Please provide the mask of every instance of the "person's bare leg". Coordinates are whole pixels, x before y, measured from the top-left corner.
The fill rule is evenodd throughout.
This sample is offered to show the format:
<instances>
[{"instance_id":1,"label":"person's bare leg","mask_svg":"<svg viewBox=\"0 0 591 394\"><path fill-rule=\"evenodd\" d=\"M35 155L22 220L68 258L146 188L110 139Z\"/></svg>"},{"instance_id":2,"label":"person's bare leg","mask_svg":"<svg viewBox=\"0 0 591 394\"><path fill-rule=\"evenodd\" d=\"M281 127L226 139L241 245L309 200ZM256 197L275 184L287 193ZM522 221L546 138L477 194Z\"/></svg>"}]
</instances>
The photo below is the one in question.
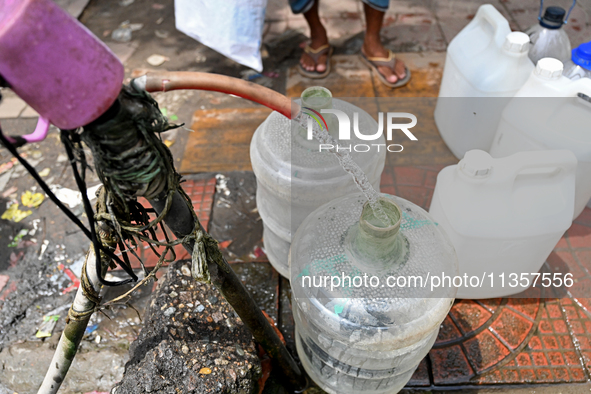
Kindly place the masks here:
<instances>
[{"instance_id":1,"label":"person's bare leg","mask_svg":"<svg viewBox=\"0 0 591 394\"><path fill-rule=\"evenodd\" d=\"M316 49L324 45L328 44L328 40L326 31L320 20L318 9L319 0L315 0L312 8L303 14L308 23L311 31L311 40L310 44L311 48ZM300 62L303 68L308 71L315 71L322 73L327 69L327 56L324 55L319 58L315 69L315 62L309 55L304 52L301 57Z\"/></svg>"},{"instance_id":2,"label":"person's bare leg","mask_svg":"<svg viewBox=\"0 0 591 394\"><path fill-rule=\"evenodd\" d=\"M381 29L385 13L375 9L364 3L364 9L366 20L366 32L362 50L365 55L369 57L387 57L389 52L381 43L380 34ZM389 82L394 83L406 76L405 67L404 63L401 60L397 59L394 69L394 73L390 68L384 66L378 67L378 70Z\"/></svg>"}]
</instances>

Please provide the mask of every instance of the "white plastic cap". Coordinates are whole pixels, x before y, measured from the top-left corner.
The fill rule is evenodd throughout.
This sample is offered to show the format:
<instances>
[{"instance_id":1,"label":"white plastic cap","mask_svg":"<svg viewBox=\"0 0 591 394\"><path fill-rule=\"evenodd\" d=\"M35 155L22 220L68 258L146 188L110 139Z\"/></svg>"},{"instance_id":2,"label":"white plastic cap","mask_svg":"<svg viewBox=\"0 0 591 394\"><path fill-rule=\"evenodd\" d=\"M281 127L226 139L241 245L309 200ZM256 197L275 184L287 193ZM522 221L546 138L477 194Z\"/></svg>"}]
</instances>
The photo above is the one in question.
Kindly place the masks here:
<instances>
[{"instance_id":1,"label":"white plastic cap","mask_svg":"<svg viewBox=\"0 0 591 394\"><path fill-rule=\"evenodd\" d=\"M474 177L486 176L491 172L493 164L493 158L487 152L480 150L471 150L466 153L464 157L459 163L459 167L466 175Z\"/></svg>"},{"instance_id":2,"label":"white plastic cap","mask_svg":"<svg viewBox=\"0 0 591 394\"><path fill-rule=\"evenodd\" d=\"M541 58L538 62L534 71L534 74L548 80L556 80L560 78L562 74L563 70L563 63L559 60L552 58Z\"/></svg>"},{"instance_id":3,"label":"white plastic cap","mask_svg":"<svg viewBox=\"0 0 591 394\"><path fill-rule=\"evenodd\" d=\"M510 32L506 37L504 44L504 49L510 52L519 53L525 52L529 50L529 46L530 40L528 35L522 32Z\"/></svg>"}]
</instances>

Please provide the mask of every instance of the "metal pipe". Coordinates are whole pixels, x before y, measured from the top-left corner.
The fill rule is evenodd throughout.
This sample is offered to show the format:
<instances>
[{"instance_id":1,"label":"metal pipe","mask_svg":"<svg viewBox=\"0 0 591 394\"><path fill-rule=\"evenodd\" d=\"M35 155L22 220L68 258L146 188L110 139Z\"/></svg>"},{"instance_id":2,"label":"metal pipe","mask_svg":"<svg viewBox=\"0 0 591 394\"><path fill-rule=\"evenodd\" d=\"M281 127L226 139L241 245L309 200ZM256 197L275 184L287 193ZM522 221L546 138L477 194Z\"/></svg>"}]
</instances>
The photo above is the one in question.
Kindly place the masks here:
<instances>
[{"instance_id":1,"label":"metal pipe","mask_svg":"<svg viewBox=\"0 0 591 394\"><path fill-rule=\"evenodd\" d=\"M270 356L275 367L283 376L282 381L287 382L287 388L294 392L301 392L306 388L307 380L287 349L282 342L242 283L224 258L220 265L208 261L208 268L212 282L236 312L251 332L256 340ZM165 222L177 237L182 237L191 233L194 229L194 224L192 220L192 215L186 202L177 191L174 196L171 208L164 218ZM165 199L149 201L159 214L164 209ZM194 241L182 244L191 254L193 250Z\"/></svg>"}]
</instances>

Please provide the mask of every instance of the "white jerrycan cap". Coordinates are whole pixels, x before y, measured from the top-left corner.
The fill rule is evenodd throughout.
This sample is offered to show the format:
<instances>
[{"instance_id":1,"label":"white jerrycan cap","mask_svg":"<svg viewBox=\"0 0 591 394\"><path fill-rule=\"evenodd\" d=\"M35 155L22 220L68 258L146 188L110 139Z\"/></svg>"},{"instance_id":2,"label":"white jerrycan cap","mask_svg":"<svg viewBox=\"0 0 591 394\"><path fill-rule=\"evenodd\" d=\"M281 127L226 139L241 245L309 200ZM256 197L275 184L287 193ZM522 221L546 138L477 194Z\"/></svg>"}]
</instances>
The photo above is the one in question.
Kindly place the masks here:
<instances>
[{"instance_id":1,"label":"white jerrycan cap","mask_svg":"<svg viewBox=\"0 0 591 394\"><path fill-rule=\"evenodd\" d=\"M515 53L519 53L528 52L529 48L530 39L528 35L522 32L510 32L506 37L503 47L507 51Z\"/></svg>"},{"instance_id":2,"label":"white jerrycan cap","mask_svg":"<svg viewBox=\"0 0 591 394\"><path fill-rule=\"evenodd\" d=\"M563 64L560 60L553 58L546 57L539 60L534 71L534 74L548 80L556 80L560 78L562 74L563 70Z\"/></svg>"},{"instance_id":3,"label":"white jerrycan cap","mask_svg":"<svg viewBox=\"0 0 591 394\"><path fill-rule=\"evenodd\" d=\"M467 152L464 157L459 163L459 167L463 173L471 177L481 177L486 176L490 173L492 169L493 159L487 152L480 150L472 150Z\"/></svg>"}]
</instances>

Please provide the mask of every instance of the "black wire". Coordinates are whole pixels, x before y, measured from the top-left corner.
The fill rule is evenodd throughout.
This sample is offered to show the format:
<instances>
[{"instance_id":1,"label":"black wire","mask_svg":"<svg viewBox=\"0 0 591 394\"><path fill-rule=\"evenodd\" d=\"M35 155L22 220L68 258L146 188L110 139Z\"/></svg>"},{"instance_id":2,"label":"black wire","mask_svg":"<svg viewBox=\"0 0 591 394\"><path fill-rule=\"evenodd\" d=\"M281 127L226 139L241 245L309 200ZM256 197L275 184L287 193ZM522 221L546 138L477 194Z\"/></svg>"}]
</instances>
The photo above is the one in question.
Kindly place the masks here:
<instances>
[{"instance_id":1,"label":"black wire","mask_svg":"<svg viewBox=\"0 0 591 394\"><path fill-rule=\"evenodd\" d=\"M75 181L82 195L83 205L89 222L91 239L95 252L99 250L103 250L100 245L96 234L94 218L94 212L91 207L90 202L86 193L86 184L82 179L78 170L76 162L68 136L68 132L64 130L61 130L61 138L73 170ZM121 286L138 280L131 267L124 263L119 258L115 259L119 266L124 269L126 273L130 275L133 279L128 279L121 281L113 282L103 279L101 270L102 266L100 257L100 253L95 253L96 261L96 273L101 284L111 286Z\"/></svg>"},{"instance_id":2,"label":"black wire","mask_svg":"<svg viewBox=\"0 0 591 394\"><path fill-rule=\"evenodd\" d=\"M63 211L66 216L75 223L88 238L90 238L90 232L82 223L54 194L47 185L41 178L33 167L23 158L20 155L16 149L6 138L3 133L1 126L0 127L0 140L2 143L9 151L27 170L30 174L38 183L41 188L56 205Z\"/></svg>"},{"instance_id":3,"label":"black wire","mask_svg":"<svg viewBox=\"0 0 591 394\"><path fill-rule=\"evenodd\" d=\"M23 166L37 182L41 188L48 196L51 201L58 206L63 213L73 222L77 225L84 234L92 241L92 234L76 216L76 215L67 208L55 195L48 186L41 178L35 169L21 156L13 145L7 139L3 133L1 126L0 127L0 141L7 149ZM98 247L93 243L94 248L95 246L95 251L101 250L111 258L117 261L121 265L120 259L108 250L105 250L99 243ZM103 283L101 276L99 274L99 280ZM83 199L86 195L84 192L82 192ZM134 280L138 279L133 273ZM92 213L89 218L93 217Z\"/></svg>"}]
</instances>

